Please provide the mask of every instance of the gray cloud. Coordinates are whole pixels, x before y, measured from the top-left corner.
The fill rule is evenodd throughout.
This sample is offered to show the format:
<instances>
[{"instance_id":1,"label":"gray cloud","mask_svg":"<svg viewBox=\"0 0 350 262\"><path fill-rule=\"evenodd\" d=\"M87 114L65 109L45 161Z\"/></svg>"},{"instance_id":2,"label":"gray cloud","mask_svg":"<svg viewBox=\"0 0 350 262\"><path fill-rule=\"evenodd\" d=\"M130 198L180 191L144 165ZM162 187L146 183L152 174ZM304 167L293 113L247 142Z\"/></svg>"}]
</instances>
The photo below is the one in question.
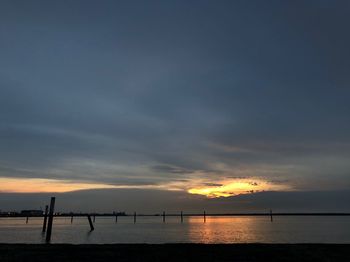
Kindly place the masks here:
<instances>
[{"instance_id":1,"label":"gray cloud","mask_svg":"<svg viewBox=\"0 0 350 262\"><path fill-rule=\"evenodd\" d=\"M0 7L0 175L7 177L32 177L96 181L103 183L134 185L151 185L203 177L211 180L215 184L223 178L257 176L272 180L288 181L300 189L341 189L350 183L347 160L350 155L349 86L350 37L348 33L349 15L349 3L345 1L273 1L268 4L258 1L222 1L218 3L207 1L149 1L114 2L74 1L74 3L45 1L2 1Z\"/></svg>"},{"instance_id":2,"label":"gray cloud","mask_svg":"<svg viewBox=\"0 0 350 262\"><path fill-rule=\"evenodd\" d=\"M193 171L195 170L185 169L181 168L167 165L155 165L157 166L153 166L152 169L157 172L167 173L180 174L187 174L195 172Z\"/></svg>"},{"instance_id":3,"label":"gray cloud","mask_svg":"<svg viewBox=\"0 0 350 262\"><path fill-rule=\"evenodd\" d=\"M117 190L90 190L59 194L55 194L56 198L56 210L63 212L102 212L125 211L131 214L135 211L139 213L153 214L162 212L164 209L168 213L178 213L182 210L186 213L196 212L201 214L205 209L208 213L241 212L268 212L271 208L275 212L349 212L350 191L316 191L294 192L263 192L216 199L208 199L202 196L188 195L182 192L173 192L158 190L122 189ZM47 204L52 194L20 194L0 193L0 206L2 210L12 210L31 209L43 207Z\"/></svg>"}]
</instances>

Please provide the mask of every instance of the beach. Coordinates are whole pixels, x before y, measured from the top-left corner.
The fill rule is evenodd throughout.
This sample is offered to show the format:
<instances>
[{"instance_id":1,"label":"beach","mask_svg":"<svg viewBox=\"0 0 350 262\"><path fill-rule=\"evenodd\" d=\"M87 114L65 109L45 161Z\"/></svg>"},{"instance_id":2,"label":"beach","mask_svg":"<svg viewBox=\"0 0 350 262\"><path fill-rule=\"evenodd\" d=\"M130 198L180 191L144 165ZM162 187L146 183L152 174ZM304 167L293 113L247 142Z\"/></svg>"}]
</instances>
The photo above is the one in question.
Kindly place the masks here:
<instances>
[{"instance_id":1,"label":"beach","mask_svg":"<svg viewBox=\"0 0 350 262\"><path fill-rule=\"evenodd\" d=\"M94 245L48 244L0 244L0 262L28 261L33 261L37 262L46 261L56 262L61 261L162 261L260 261L350 261L350 244L155 244L116 244Z\"/></svg>"}]
</instances>

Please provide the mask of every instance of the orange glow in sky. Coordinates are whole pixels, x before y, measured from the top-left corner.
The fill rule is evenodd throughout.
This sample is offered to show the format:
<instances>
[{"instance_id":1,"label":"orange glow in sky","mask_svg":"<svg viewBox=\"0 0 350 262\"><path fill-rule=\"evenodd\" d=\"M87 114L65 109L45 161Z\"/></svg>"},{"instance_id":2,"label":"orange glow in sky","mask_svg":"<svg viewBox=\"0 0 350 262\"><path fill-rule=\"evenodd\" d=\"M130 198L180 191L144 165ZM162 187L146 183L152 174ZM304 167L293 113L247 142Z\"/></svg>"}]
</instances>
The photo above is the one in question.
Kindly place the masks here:
<instances>
[{"instance_id":1,"label":"orange glow in sky","mask_svg":"<svg viewBox=\"0 0 350 262\"><path fill-rule=\"evenodd\" d=\"M233 179L218 182L220 183L212 184L204 183L204 186L194 186L200 183L192 181L190 184L172 184L172 183L161 185L115 185L99 183L80 182L68 180L45 179L33 178L10 178L2 177L0 180L0 192L25 193L61 193L75 191L79 190L98 189L137 188L146 189L175 190L183 190L184 188L188 188L187 193L194 194L203 195L209 198L224 197L246 194L264 191L288 191L292 190L290 185L273 183L262 179L257 178ZM191 186L192 183L195 184Z\"/></svg>"},{"instance_id":2,"label":"orange glow in sky","mask_svg":"<svg viewBox=\"0 0 350 262\"><path fill-rule=\"evenodd\" d=\"M45 179L33 178L12 178L0 177L0 192L19 193L59 193L70 192L79 190L100 189L155 189L173 191L182 191L181 186L176 183L171 183L160 185L116 185L99 183L87 182L81 182L70 180Z\"/></svg>"},{"instance_id":3,"label":"orange glow in sky","mask_svg":"<svg viewBox=\"0 0 350 262\"><path fill-rule=\"evenodd\" d=\"M106 184L86 183L73 182L68 180L41 179L36 179L38 178L33 179L15 178L0 178L0 192L26 193L36 193L53 192L58 193L74 191L78 190L110 188L115 188L115 186Z\"/></svg>"},{"instance_id":4,"label":"orange glow in sky","mask_svg":"<svg viewBox=\"0 0 350 262\"><path fill-rule=\"evenodd\" d=\"M290 191L292 188L288 185L282 184L278 184L266 181L262 179L255 179L246 178L242 179L237 179L222 181L216 185L209 185L192 188L188 189L188 193L192 194L196 194L203 195L209 198L228 197L242 194L246 194L265 191Z\"/></svg>"}]
</instances>

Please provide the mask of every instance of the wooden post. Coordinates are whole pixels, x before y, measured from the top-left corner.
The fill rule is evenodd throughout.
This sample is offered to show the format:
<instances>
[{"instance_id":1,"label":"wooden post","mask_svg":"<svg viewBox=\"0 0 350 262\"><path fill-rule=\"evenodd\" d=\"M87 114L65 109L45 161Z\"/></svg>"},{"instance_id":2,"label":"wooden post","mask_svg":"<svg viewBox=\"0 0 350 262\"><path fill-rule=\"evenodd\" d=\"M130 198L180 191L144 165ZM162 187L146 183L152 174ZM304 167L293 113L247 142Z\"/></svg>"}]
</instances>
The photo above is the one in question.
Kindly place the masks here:
<instances>
[{"instance_id":1,"label":"wooden post","mask_svg":"<svg viewBox=\"0 0 350 262\"><path fill-rule=\"evenodd\" d=\"M54 212L55 201L55 197L51 197L49 213L48 222L47 230L46 235L46 243L50 243L51 238L52 228Z\"/></svg>"},{"instance_id":2,"label":"wooden post","mask_svg":"<svg viewBox=\"0 0 350 262\"><path fill-rule=\"evenodd\" d=\"M44 218L42 231L43 233L46 232L47 219L48 213L48 205L46 205L45 208Z\"/></svg>"},{"instance_id":3,"label":"wooden post","mask_svg":"<svg viewBox=\"0 0 350 262\"><path fill-rule=\"evenodd\" d=\"M180 215L181 217L181 223L183 223L183 211L182 210Z\"/></svg>"},{"instance_id":4,"label":"wooden post","mask_svg":"<svg viewBox=\"0 0 350 262\"><path fill-rule=\"evenodd\" d=\"M206 212L204 211L203 216L203 220L205 224L206 222Z\"/></svg>"},{"instance_id":5,"label":"wooden post","mask_svg":"<svg viewBox=\"0 0 350 262\"><path fill-rule=\"evenodd\" d=\"M115 217L115 221L117 224L118 220L118 214L116 214Z\"/></svg>"},{"instance_id":6,"label":"wooden post","mask_svg":"<svg viewBox=\"0 0 350 262\"><path fill-rule=\"evenodd\" d=\"M92 230L93 232L94 228L93 223L91 219L91 217L88 213L87 217L89 222L91 232Z\"/></svg>"},{"instance_id":7,"label":"wooden post","mask_svg":"<svg viewBox=\"0 0 350 262\"><path fill-rule=\"evenodd\" d=\"M273 222L273 219L272 210L270 210L270 221Z\"/></svg>"},{"instance_id":8,"label":"wooden post","mask_svg":"<svg viewBox=\"0 0 350 262\"><path fill-rule=\"evenodd\" d=\"M134 225L136 222L136 212L134 212Z\"/></svg>"},{"instance_id":9,"label":"wooden post","mask_svg":"<svg viewBox=\"0 0 350 262\"><path fill-rule=\"evenodd\" d=\"M73 215L71 215L71 225L73 222Z\"/></svg>"},{"instance_id":10,"label":"wooden post","mask_svg":"<svg viewBox=\"0 0 350 262\"><path fill-rule=\"evenodd\" d=\"M28 224L28 221L29 217L27 215L26 220L26 224Z\"/></svg>"},{"instance_id":11,"label":"wooden post","mask_svg":"<svg viewBox=\"0 0 350 262\"><path fill-rule=\"evenodd\" d=\"M163 223L165 223L165 211L163 211Z\"/></svg>"}]
</instances>

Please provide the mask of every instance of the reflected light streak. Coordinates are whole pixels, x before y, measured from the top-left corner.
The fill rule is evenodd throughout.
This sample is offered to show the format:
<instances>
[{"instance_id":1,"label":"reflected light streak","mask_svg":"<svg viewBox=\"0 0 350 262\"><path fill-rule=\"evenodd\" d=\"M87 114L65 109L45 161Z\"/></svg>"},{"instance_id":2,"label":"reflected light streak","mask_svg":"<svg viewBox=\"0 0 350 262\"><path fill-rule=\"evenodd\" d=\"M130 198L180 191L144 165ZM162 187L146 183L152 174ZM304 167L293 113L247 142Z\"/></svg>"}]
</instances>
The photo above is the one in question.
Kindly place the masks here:
<instances>
[{"instance_id":1,"label":"reflected light streak","mask_svg":"<svg viewBox=\"0 0 350 262\"><path fill-rule=\"evenodd\" d=\"M205 224L202 217L188 217L189 233L189 242L198 243L240 243L257 242L260 240L257 234L263 225L264 219L253 217L212 217L208 216ZM265 221L269 222L268 220Z\"/></svg>"}]
</instances>

